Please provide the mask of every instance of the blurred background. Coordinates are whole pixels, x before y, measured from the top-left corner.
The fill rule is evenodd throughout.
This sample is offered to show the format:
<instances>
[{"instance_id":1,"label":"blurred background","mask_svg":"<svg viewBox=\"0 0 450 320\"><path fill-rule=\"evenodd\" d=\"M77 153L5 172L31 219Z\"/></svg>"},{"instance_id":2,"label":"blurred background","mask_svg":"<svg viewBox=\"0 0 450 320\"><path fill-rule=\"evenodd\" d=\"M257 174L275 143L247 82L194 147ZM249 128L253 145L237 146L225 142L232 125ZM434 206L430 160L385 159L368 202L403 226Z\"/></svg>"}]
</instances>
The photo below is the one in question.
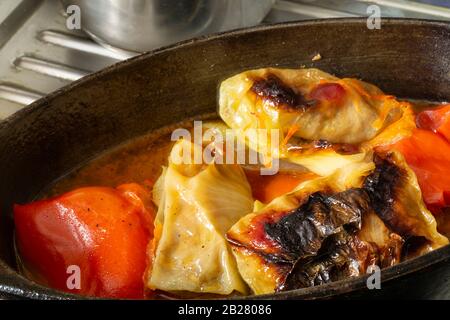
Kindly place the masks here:
<instances>
[{"instance_id":1,"label":"blurred background","mask_svg":"<svg viewBox=\"0 0 450 320\"><path fill-rule=\"evenodd\" d=\"M243 27L288 21L366 16L380 13L382 17L419 18L450 21L450 0L282 0L80 0L0 0L0 121L38 98L93 72L140 53L194 37Z\"/></svg>"}]
</instances>

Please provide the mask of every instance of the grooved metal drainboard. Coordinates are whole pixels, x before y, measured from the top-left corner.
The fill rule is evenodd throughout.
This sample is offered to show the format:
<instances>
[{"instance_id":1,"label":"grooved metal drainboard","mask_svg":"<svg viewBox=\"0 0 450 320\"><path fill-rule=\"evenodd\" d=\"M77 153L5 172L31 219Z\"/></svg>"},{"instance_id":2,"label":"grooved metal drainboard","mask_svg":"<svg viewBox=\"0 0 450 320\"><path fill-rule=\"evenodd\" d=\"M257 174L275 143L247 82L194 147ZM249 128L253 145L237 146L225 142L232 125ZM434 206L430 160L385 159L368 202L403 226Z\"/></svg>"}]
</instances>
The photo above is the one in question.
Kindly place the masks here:
<instances>
[{"instance_id":1,"label":"grooved metal drainboard","mask_svg":"<svg viewBox=\"0 0 450 320\"><path fill-rule=\"evenodd\" d=\"M81 31L71 31L66 28L63 8L58 0L0 0L0 119L4 118L46 94L82 77L119 61L133 56L133 54L105 48L93 41ZM263 23L323 18L365 16L369 5L378 4L384 17L398 17L423 18L442 20L450 20L450 0L420 0L415 1L399 0L290 0L278 0Z\"/></svg>"}]
</instances>

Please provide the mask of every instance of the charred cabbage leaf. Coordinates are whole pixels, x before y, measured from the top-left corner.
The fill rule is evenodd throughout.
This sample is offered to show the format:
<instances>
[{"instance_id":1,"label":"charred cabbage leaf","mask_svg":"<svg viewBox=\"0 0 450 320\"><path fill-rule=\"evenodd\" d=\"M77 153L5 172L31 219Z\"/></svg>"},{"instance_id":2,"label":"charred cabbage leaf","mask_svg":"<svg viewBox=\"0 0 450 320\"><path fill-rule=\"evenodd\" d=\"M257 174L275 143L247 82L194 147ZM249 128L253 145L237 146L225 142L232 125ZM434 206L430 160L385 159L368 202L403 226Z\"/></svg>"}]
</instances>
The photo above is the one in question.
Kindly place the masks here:
<instances>
[{"instance_id":1,"label":"charred cabbage leaf","mask_svg":"<svg viewBox=\"0 0 450 320\"><path fill-rule=\"evenodd\" d=\"M394 265L400 262L405 237L424 237L429 247L434 248L447 244L449 240L437 232L435 220L425 207L414 175L398 154L374 155L374 162L367 160L356 162L339 169L329 176L315 179L302 183L292 192L275 199L259 211L246 216L233 226L227 234L237 260L240 272L253 291L258 294L316 285L366 273L368 267L375 264L382 268Z\"/></svg>"},{"instance_id":2,"label":"charred cabbage leaf","mask_svg":"<svg viewBox=\"0 0 450 320\"><path fill-rule=\"evenodd\" d=\"M382 268L392 266L400 262L404 242L403 238L389 230L373 211L367 209L362 218L362 225L360 230L352 233L345 230L326 239L318 252L317 256L310 259L304 259L297 262L280 289L285 290L295 289L301 287L310 287L364 274L369 266L376 265Z\"/></svg>"},{"instance_id":3,"label":"charred cabbage leaf","mask_svg":"<svg viewBox=\"0 0 450 320\"><path fill-rule=\"evenodd\" d=\"M400 153L394 151L393 153L377 154L374 159L376 166L375 170L366 178L364 186L372 200L374 210L381 219L395 232L405 237L413 236L426 238L431 249L440 247L448 243L448 239L437 231L437 224L435 219L426 207L423 201L421 191L414 173L409 167Z\"/></svg>"},{"instance_id":4,"label":"charred cabbage leaf","mask_svg":"<svg viewBox=\"0 0 450 320\"><path fill-rule=\"evenodd\" d=\"M324 192L317 192L310 195L304 204L282 217L278 221L270 222L266 222L264 226L264 231L268 238L274 241L279 248L276 255L272 256L269 252L266 256L275 261L287 262L296 261L300 258L306 258L316 255L321 247L324 240L331 236L339 233L343 230L344 226L352 226L356 228L360 226L362 214L367 211L370 205L368 195L361 189L350 189L342 192L327 194Z\"/></svg>"},{"instance_id":5,"label":"charred cabbage leaf","mask_svg":"<svg viewBox=\"0 0 450 320\"><path fill-rule=\"evenodd\" d=\"M202 148L182 139L175 145L169 159L169 164L156 184L154 190L154 201L159 206L155 223L155 239L151 250L152 268L149 273L147 281L148 288L169 291L184 291L223 294L229 294L235 291L245 293L247 288L240 275L234 258L225 238L226 231L239 219L252 210L253 204L252 194L244 173L239 166L210 164L209 165L183 164L174 161L181 146L192 148Z\"/></svg>"},{"instance_id":6,"label":"charred cabbage leaf","mask_svg":"<svg viewBox=\"0 0 450 320\"><path fill-rule=\"evenodd\" d=\"M377 87L355 79L340 79L316 69L286 69L267 68L243 72L224 81L220 86L219 107L220 116L232 129L281 129L281 142L292 136L308 140L325 140L331 143L342 143L357 144L372 139L386 127L400 118L403 111L403 103L397 102L393 97L384 95Z\"/></svg>"},{"instance_id":7,"label":"charred cabbage leaf","mask_svg":"<svg viewBox=\"0 0 450 320\"><path fill-rule=\"evenodd\" d=\"M352 164L338 170L332 176L313 179L300 184L293 192L277 198L257 212L247 215L232 227L227 234L227 238L232 245L238 263L239 271L254 293L259 294L272 292L285 289L285 283L293 273L294 267L298 267L300 261L308 261L316 257L326 241L347 230L358 230L361 225L362 217L370 207L370 199L361 187L365 178L374 168L372 161L366 158L364 161Z\"/></svg>"},{"instance_id":8,"label":"charred cabbage leaf","mask_svg":"<svg viewBox=\"0 0 450 320\"><path fill-rule=\"evenodd\" d=\"M362 243L356 236L344 231L338 233L327 239L317 254L317 256L311 259L303 259L297 262L293 269L288 276L284 284L277 289L280 290L290 290L302 287L307 287L319 285L326 283L336 281L345 278L359 275L361 269L357 258L358 254L358 246Z\"/></svg>"},{"instance_id":9,"label":"charred cabbage leaf","mask_svg":"<svg viewBox=\"0 0 450 320\"><path fill-rule=\"evenodd\" d=\"M410 134L415 125L412 107L409 103L396 100L393 96L386 95L375 86L355 79L340 79L316 69L286 69L266 68L244 72L223 81L220 88L219 105L219 113L224 122L240 135L251 150L255 150L264 157L266 163L275 158L284 159L299 165L316 174L326 176L364 156L365 152L371 151L373 147L394 142ZM272 136L275 130L278 137Z\"/></svg>"}]
</instances>

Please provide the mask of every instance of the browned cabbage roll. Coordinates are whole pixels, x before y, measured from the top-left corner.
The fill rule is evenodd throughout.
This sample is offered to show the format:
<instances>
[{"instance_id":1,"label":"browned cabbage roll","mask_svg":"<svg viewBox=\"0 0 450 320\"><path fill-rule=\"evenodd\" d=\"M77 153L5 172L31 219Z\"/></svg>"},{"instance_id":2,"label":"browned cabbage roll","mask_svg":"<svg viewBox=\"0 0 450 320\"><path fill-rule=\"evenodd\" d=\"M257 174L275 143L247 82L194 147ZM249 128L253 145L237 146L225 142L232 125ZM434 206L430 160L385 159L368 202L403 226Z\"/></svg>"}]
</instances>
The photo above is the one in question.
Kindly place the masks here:
<instances>
[{"instance_id":1,"label":"browned cabbage roll","mask_svg":"<svg viewBox=\"0 0 450 320\"><path fill-rule=\"evenodd\" d=\"M174 292L187 291L191 292L221 294L226 295L235 292L246 293L247 288L238 271L234 257L225 238L226 231L242 217L252 210L253 200L250 188L242 168L236 165L206 164L191 164L179 163L177 158L183 147L194 152L194 148L203 148L187 140L179 140L171 151L168 165L154 187L153 193L154 201L158 208L155 224L155 236L150 254L153 262L146 281L148 288Z\"/></svg>"},{"instance_id":2,"label":"browned cabbage roll","mask_svg":"<svg viewBox=\"0 0 450 320\"><path fill-rule=\"evenodd\" d=\"M400 118L407 103L398 102L391 96L384 95L382 91L373 85L354 79L341 79L316 69L287 69L266 68L247 71L234 76L221 83L219 101L220 115L227 125L234 129L260 128L265 129L281 129L283 139L288 135L308 140L324 140L331 143L343 143L354 144L370 140L390 124Z\"/></svg>"},{"instance_id":3,"label":"browned cabbage roll","mask_svg":"<svg viewBox=\"0 0 450 320\"><path fill-rule=\"evenodd\" d=\"M424 251L439 247L448 243L448 239L437 232L435 219L424 205L415 176L399 154L391 154L374 155L373 161L365 160L340 169L330 176L311 180L301 184L292 192L276 199L259 211L245 216L232 227L227 234L227 238L233 248L240 273L255 294L261 294L312 286L360 275L365 274L369 266L376 265L381 268L391 266L401 262L403 244L411 238L424 238Z\"/></svg>"}]
</instances>

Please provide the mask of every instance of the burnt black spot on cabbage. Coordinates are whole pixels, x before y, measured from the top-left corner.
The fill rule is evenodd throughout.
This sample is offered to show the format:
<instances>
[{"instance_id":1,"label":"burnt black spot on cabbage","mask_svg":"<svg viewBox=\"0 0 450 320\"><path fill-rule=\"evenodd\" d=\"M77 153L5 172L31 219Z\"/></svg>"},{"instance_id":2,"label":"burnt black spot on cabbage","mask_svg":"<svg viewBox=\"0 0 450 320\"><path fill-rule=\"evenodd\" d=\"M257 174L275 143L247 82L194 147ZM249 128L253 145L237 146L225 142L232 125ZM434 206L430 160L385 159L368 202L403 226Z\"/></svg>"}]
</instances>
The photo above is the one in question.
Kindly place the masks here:
<instances>
[{"instance_id":1,"label":"burnt black spot on cabbage","mask_svg":"<svg viewBox=\"0 0 450 320\"><path fill-rule=\"evenodd\" d=\"M401 234L405 234L406 230L402 230L396 222L397 219L394 206L398 197L398 192L405 182L406 173L405 170L399 167L394 163L389 155L384 158L378 155L374 155L374 162L376 167L370 175L366 177L363 188L366 190L370 197L373 208L375 212L387 225L392 230Z\"/></svg>"},{"instance_id":2,"label":"burnt black spot on cabbage","mask_svg":"<svg viewBox=\"0 0 450 320\"><path fill-rule=\"evenodd\" d=\"M361 272L357 258L357 239L355 235L346 231L342 231L326 239L324 243L316 256L308 259L302 259L297 262L292 270L287 277L284 283L277 288L277 291L293 290L298 288L315 286L354 276L358 276Z\"/></svg>"},{"instance_id":3,"label":"burnt black spot on cabbage","mask_svg":"<svg viewBox=\"0 0 450 320\"><path fill-rule=\"evenodd\" d=\"M279 78L272 74L269 74L267 77L255 79L251 90L253 92L264 100L269 102L275 107L286 110L303 110L309 107L314 104L314 102L306 101L302 95L297 93L291 88L282 82Z\"/></svg>"},{"instance_id":4,"label":"burnt black spot on cabbage","mask_svg":"<svg viewBox=\"0 0 450 320\"><path fill-rule=\"evenodd\" d=\"M298 208L282 218L277 223L269 223L265 225L265 231L268 236L280 245L281 250L278 259L288 261L297 261L298 259L316 255L322 246L325 239L344 230L344 227L359 229L362 215L370 208L370 200L365 190L359 189L350 189L343 192L328 194L317 192L309 196L308 200Z\"/></svg>"},{"instance_id":5,"label":"burnt black spot on cabbage","mask_svg":"<svg viewBox=\"0 0 450 320\"><path fill-rule=\"evenodd\" d=\"M309 196L308 200L298 208L275 223L265 224L265 233L282 248L277 254L279 261L284 263L291 262L292 268L282 282L278 283L277 291L289 290L319 285L359 275L364 272L367 266L373 264L385 267L398 263L403 240L398 235L382 248L378 248L376 244L363 241L359 239L357 233L361 226L363 216L371 212L376 211L394 214L392 208L397 188L400 187L404 172L387 158L375 157L376 168L373 173L366 178L362 188L353 188L339 193L317 192Z\"/></svg>"},{"instance_id":6,"label":"burnt black spot on cabbage","mask_svg":"<svg viewBox=\"0 0 450 320\"><path fill-rule=\"evenodd\" d=\"M359 275L365 272L368 266L375 264L383 268L399 263L404 240L398 234L392 233L383 245L379 246L375 243L364 241L359 236L363 216L375 213L383 220L388 228L397 232L390 224L395 227L398 223L395 219L400 188L405 186L407 171L397 166L389 155L377 156L373 158L377 168L366 178L361 188L352 188L342 192L337 192L327 189L309 195L301 206L285 214L277 222L272 220L264 224L265 237L276 243L275 253L265 254L255 247L247 248L260 256L264 261L278 270L281 276L277 283L276 291L281 291L314 286Z\"/></svg>"}]
</instances>

